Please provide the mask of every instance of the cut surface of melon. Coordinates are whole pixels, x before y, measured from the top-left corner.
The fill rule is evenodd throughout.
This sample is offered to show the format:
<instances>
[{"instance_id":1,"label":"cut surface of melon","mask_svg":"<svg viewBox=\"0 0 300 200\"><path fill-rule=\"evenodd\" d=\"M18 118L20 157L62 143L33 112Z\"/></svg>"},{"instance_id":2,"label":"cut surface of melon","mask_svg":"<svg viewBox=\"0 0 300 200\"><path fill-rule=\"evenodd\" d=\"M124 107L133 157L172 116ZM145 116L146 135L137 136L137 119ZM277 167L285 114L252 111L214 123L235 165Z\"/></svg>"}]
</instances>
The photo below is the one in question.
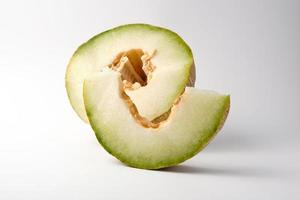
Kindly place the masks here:
<instances>
[{"instance_id":1,"label":"cut surface of melon","mask_svg":"<svg viewBox=\"0 0 300 200\"><path fill-rule=\"evenodd\" d=\"M157 128L146 128L139 123L136 117L132 115L122 95L123 87L120 73L110 70L104 70L104 71L88 79L84 83L84 98L85 108L91 125L99 141L108 152L123 162L130 166L149 169L156 169L171 166L180 163L193 156L203 149L224 123L229 109L230 99L229 95L222 95L215 92L203 90L187 87L176 105L172 106L171 113L166 120L161 122Z\"/></svg>"},{"instance_id":2,"label":"cut surface of melon","mask_svg":"<svg viewBox=\"0 0 300 200\"><path fill-rule=\"evenodd\" d=\"M127 89L125 91L135 105L140 115L150 120L150 121L160 116L170 109L175 100L181 95L189 81L190 71L194 71L192 52L186 43L175 33L169 30L162 28L144 24L129 24L112 29L102 33L94 37L79 47L70 60L66 73L66 86L69 98L72 106L83 121L88 121L84 105L83 96L83 83L86 78L100 72L103 67L112 67L117 58L123 55L125 69L122 79L130 78L131 84L141 85L134 89ZM141 71L141 68L150 63L152 67L151 73ZM125 73L131 71L127 77ZM150 56L148 60L146 56Z\"/></svg>"}]
</instances>

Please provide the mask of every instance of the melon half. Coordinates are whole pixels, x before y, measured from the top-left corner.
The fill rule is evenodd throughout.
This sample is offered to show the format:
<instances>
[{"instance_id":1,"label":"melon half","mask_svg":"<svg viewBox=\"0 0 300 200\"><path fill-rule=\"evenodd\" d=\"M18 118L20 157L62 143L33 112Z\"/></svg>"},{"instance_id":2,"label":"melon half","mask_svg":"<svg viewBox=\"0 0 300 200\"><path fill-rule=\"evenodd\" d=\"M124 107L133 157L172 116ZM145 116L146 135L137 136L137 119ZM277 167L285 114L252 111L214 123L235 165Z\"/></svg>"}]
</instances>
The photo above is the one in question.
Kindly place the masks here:
<instances>
[{"instance_id":1,"label":"melon half","mask_svg":"<svg viewBox=\"0 0 300 200\"><path fill-rule=\"evenodd\" d=\"M175 100L184 91L185 85L194 85L194 76L193 55L188 45L175 33L169 30L162 28L144 24L129 24L112 29L97 35L79 47L72 57L68 65L65 79L68 96L72 106L81 119L88 122L83 100L83 82L88 77L99 72L103 67L120 68L127 85L126 93L131 99L142 116L152 120L160 116L169 110ZM133 87L140 89L133 90L130 83L136 83Z\"/></svg>"},{"instance_id":2,"label":"melon half","mask_svg":"<svg viewBox=\"0 0 300 200\"><path fill-rule=\"evenodd\" d=\"M230 106L230 96L210 91L193 88L195 77L195 70L192 52L188 45L175 33L166 29L144 24L131 24L120 26L97 35L79 47L69 62L66 74L66 87L71 104L81 119L89 122L98 140L105 150L124 163L133 167L148 169L157 169L176 165L190 158L202 150L222 127L226 119Z\"/></svg>"}]
</instances>

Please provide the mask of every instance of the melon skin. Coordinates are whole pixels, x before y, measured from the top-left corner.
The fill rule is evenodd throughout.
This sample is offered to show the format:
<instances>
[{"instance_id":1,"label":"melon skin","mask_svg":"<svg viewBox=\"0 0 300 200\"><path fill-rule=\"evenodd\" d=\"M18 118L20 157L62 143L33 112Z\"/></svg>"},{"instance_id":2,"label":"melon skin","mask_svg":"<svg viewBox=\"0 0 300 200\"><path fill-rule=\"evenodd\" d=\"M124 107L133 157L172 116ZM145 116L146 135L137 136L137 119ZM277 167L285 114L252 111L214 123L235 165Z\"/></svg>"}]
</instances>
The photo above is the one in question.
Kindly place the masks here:
<instances>
[{"instance_id":1,"label":"melon skin","mask_svg":"<svg viewBox=\"0 0 300 200\"><path fill-rule=\"evenodd\" d=\"M229 111L230 103L230 95L222 95L214 92L187 87L178 104L172 108L172 112L167 120L161 124L159 128L146 128L137 123L134 118L130 113L120 94L121 81L118 73L112 72L108 72L86 80L84 84L84 100L88 118L99 142L105 149L109 153L127 165L133 167L147 169L158 169L176 165L194 156L205 147L222 127ZM109 85L102 84L109 81Z\"/></svg>"},{"instance_id":2,"label":"melon skin","mask_svg":"<svg viewBox=\"0 0 300 200\"><path fill-rule=\"evenodd\" d=\"M66 71L65 80L65 84L69 100L73 108L77 114L83 121L88 122L88 118L85 110L82 91L84 79L100 71L102 67L107 66L120 51L132 48L140 48L150 52L155 49L155 45L167 44L158 50L158 55L165 54L164 58L157 62L158 66L171 65L174 59L177 62L183 60L177 66L173 66L182 74L182 78L175 84L173 89L169 90L169 94L165 93L166 102L156 98L156 102L162 102L159 104L153 102L153 104L155 113L146 113L145 116L151 118L150 120L162 114L170 107L172 102L183 92L186 85L193 85L194 83L194 70L195 70L192 52L190 48L180 36L174 32L164 28L150 25L148 24L127 24L103 32L93 37L78 48L75 52L70 60ZM131 38L128 42L128 44L120 45L126 40L119 36L127 32L137 32L137 42ZM145 38L145 41L150 41L149 44L143 44L140 37L148 34L153 32L154 38L156 33L159 39L156 44L151 39L151 34L149 34L150 39ZM138 108L142 111L150 112L144 109L146 104L151 104L150 100L160 95L155 95L152 97L145 98L148 102L141 104L136 100ZM172 53L168 56L169 49L179 49ZM132 100L139 99L139 98L133 95ZM113 47L117 49L120 47L119 51L114 51ZM105 56L106 52L109 56ZM172 85L172 83L166 83Z\"/></svg>"}]
</instances>

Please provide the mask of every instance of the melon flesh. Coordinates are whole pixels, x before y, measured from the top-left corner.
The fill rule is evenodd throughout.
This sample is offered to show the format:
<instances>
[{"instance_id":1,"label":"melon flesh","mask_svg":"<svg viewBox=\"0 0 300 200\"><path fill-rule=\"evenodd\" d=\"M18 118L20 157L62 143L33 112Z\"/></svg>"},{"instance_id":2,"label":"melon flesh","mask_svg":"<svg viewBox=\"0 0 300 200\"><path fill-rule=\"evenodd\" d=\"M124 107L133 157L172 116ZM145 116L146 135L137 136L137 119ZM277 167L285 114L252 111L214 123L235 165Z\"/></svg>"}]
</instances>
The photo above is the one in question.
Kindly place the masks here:
<instances>
[{"instance_id":1,"label":"melon flesh","mask_svg":"<svg viewBox=\"0 0 300 200\"><path fill-rule=\"evenodd\" d=\"M105 70L88 79L84 83L84 88L83 92L85 107L89 121L99 141L108 152L129 166L150 169L156 169L175 165L190 158L204 148L222 126L226 118L229 108L231 98L227 95L222 95L215 92L203 90L187 87L182 95L178 104L174 105L168 118L160 123L158 128L144 128L131 113L122 96L122 83L120 73L110 70ZM163 93L167 91L159 91Z\"/></svg>"},{"instance_id":2,"label":"melon flesh","mask_svg":"<svg viewBox=\"0 0 300 200\"><path fill-rule=\"evenodd\" d=\"M162 28L144 24L129 24L112 29L102 33L94 37L79 47L72 57L69 63L66 74L66 87L71 104L74 109L83 121L88 121L84 105L83 94L83 83L86 78L100 72L102 68L106 67L112 64L115 58L122 52L130 51L134 53L131 49L140 49L144 52L150 54L155 51L154 56L150 59L155 68L151 78L146 85L136 90L126 92L136 106L141 116L145 117L152 120L166 112L172 105L177 98L181 95L189 81L190 71L193 70L193 56L191 51L187 44L175 33L169 30Z\"/></svg>"}]
</instances>

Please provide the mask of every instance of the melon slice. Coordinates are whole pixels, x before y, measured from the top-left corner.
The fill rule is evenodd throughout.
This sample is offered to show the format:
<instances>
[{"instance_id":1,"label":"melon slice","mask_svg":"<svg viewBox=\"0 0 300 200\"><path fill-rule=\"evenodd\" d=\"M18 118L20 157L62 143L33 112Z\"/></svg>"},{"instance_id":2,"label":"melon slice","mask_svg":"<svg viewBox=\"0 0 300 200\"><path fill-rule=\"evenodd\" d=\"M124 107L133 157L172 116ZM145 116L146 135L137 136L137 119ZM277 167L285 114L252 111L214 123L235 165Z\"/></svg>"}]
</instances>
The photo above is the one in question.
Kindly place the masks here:
<instances>
[{"instance_id":1,"label":"melon slice","mask_svg":"<svg viewBox=\"0 0 300 200\"><path fill-rule=\"evenodd\" d=\"M87 79L84 83L84 88L83 92L85 107L89 121L95 133L98 140L107 151L121 161L126 164L133 167L149 169L157 169L172 166L182 162L192 157L205 147L222 126L229 110L230 98L228 95L222 95L215 92L203 90L187 87L184 92L171 108L170 114L164 119L155 123L147 121L139 115L138 111L134 107L130 99L124 90L121 73L110 69L106 69L96 75ZM161 89L160 93L168 93L167 89Z\"/></svg>"},{"instance_id":2,"label":"melon slice","mask_svg":"<svg viewBox=\"0 0 300 200\"><path fill-rule=\"evenodd\" d=\"M112 29L97 35L79 47L70 60L65 76L67 93L72 106L83 121L88 121L84 105L83 96L83 83L86 78L101 71L104 67L108 67L122 73L121 77L125 87L124 90L136 107L140 115L151 121L159 117L169 110L173 103L182 93L186 85L194 85L194 79L194 69L192 52L186 43L175 33L169 30L162 28L144 24L129 24Z\"/></svg>"}]
</instances>

